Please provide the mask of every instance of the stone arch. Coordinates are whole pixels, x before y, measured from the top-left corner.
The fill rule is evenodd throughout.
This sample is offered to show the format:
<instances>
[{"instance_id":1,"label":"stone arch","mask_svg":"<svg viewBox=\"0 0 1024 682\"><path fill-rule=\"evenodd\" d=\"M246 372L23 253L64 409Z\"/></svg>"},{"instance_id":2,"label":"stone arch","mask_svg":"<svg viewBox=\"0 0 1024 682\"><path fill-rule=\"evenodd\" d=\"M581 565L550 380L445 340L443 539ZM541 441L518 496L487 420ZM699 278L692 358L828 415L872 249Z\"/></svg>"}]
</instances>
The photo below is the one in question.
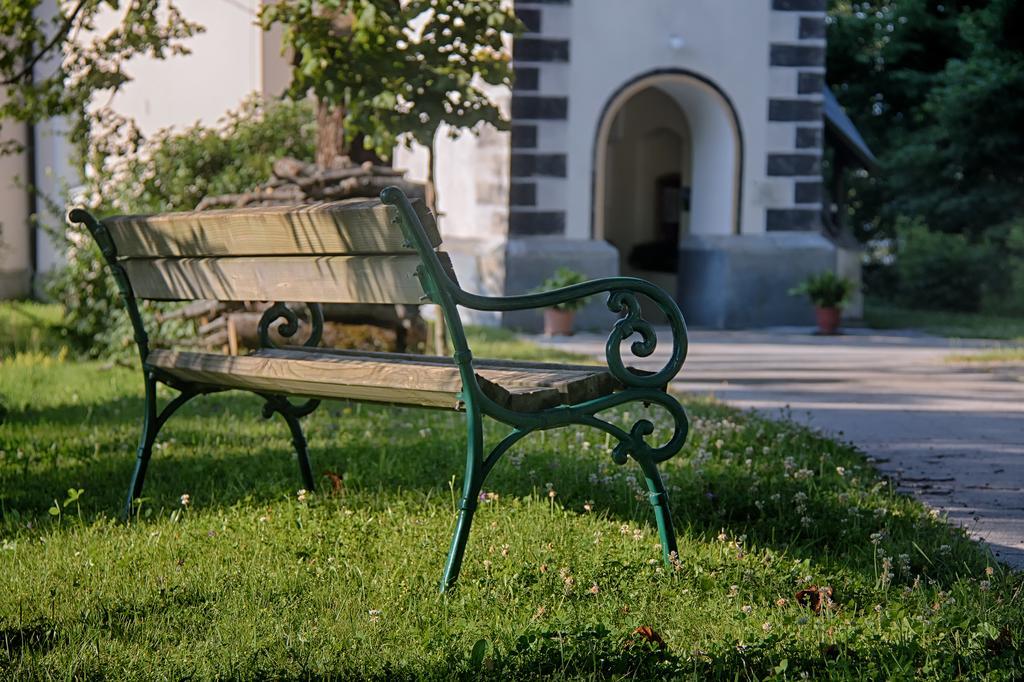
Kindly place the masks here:
<instances>
[{"instance_id":1,"label":"stone arch","mask_svg":"<svg viewBox=\"0 0 1024 682\"><path fill-rule=\"evenodd\" d=\"M653 88L674 100L685 119L689 134L689 166L691 195L690 234L740 234L744 149L739 117L730 100L718 86L703 76L683 69L661 69L642 74L619 87L609 98L600 117L593 146L592 211L592 238L607 239L609 232L606 220L610 189L607 184L609 142L613 124L624 107L635 97Z\"/></svg>"}]
</instances>

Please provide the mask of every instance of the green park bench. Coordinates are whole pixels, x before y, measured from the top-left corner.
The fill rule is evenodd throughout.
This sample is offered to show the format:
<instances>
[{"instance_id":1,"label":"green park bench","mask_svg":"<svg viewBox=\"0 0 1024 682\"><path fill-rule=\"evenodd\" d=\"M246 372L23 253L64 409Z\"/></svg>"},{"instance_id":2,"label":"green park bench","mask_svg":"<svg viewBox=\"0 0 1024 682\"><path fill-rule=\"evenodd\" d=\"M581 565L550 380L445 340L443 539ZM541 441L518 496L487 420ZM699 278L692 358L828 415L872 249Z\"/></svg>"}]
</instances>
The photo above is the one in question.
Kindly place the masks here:
<instances>
[{"instance_id":1,"label":"green park bench","mask_svg":"<svg viewBox=\"0 0 1024 682\"><path fill-rule=\"evenodd\" d=\"M679 452L688 433L687 414L666 388L684 362L687 345L685 324L675 301L662 290L644 280L621 277L600 279L544 293L502 297L479 296L460 289L431 213L394 187L383 190L380 200L352 200L303 206L254 208L98 219L79 207L70 211L69 220L85 225L99 245L123 297L134 331L145 382L145 414L126 507L128 516L141 492L156 436L171 414L195 396L232 389L247 390L264 398L264 417L280 414L289 425L305 488L316 487L299 419L315 410L323 398L459 410L467 417L467 456L458 519L440 586L444 592L456 582L483 481L502 456L523 437L536 431L571 425L591 426L609 434L617 442L610 456L620 465L632 456L644 473L666 561L676 550L667 494L656 465ZM609 309L619 314L607 342L607 368L475 359L471 353L457 306L483 311L508 311L541 308L605 292ZM438 304L454 350L453 358L338 350L318 347L323 328L322 303L419 304ZM276 301L259 320L260 349L245 356L152 349L137 304L139 300L178 301ZM646 296L666 315L672 331L672 352L658 372L644 372L625 366L621 356L621 342L637 335L629 347L634 356L647 357L655 350L656 332L642 316L638 295ZM654 431L651 421L639 418L628 431L597 416L600 412L633 401L662 406L673 418L672 436L657 447L644 442ZM483 415L508 425L512 430L489 451L484 450ZM307 305L309 337L299 344L300 320L292 301ZM159 411L156 392L159 382L179 392Z\"/></svg>"}]
</instances>

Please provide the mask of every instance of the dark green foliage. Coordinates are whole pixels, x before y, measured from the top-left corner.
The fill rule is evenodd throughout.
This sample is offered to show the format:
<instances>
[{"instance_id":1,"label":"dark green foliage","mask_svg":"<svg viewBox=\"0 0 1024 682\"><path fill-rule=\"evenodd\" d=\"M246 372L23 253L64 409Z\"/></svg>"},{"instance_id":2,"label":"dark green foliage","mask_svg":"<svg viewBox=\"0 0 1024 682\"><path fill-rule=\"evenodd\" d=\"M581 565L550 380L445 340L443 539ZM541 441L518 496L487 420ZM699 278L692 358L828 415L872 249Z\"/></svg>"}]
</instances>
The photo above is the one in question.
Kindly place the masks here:
<instances>
[{"instance_id":1,"label":"dark green foliage","mask_svg":"<svg viewBox=\"0 0 1024 682\"><path fill-rule=\"evenodd\" d=\"M993 226L1024 214L1024 62L1020 33L1024 20L1024 3L1017 0L995 0L986 9L964 14L959 23L961 36L972 46L964 58L950 60L924 103L924 116L931 123L909 137L906 144L892 150L891 159L900 172L892 176L890 209L923 217L933 229L978 235Z\"/></svg>"},{"instance_id":2,"label":"dark green foliage","mask_svg":"<svg viewBox=\"0 0 1024 682\"><path fill-rule=\"evenodd\" d=\"M977 311L981 304L983 288L988 270L986 249L970 243L964 235L929 231L921 222L904 222L898 226L896 269L900 302L910 307L940 310Z\"/></svg>"},{"instance_id":3,"label":"dark green foliage","mask_svg":"<svg viewBox=\"0 0 1024 682\"><path fill-rule=\"evenodd\" d=\"M1024 313L1024 217L1022 219L990 229L986 235L987 239L988 269L986 274L987 288L984 299L984 307L996 313L1020 315Z\"/></svg>"},{"instance_id":4,"label":"dark green foliage","mask_svg":"<svg viewBox=\"0 0 1024 682\"><path fill-rule=\"evenodd\" d=\"M850 200L854 227L861 236L892 235L900 215L920 217L933 229L978 235L990 227L1024 214L1024 89L1024 61L1019 30L1024 14L1024 2L1017 0L931 2L927 0L880 0L853 2L835 0L831 3L828 52L828 82L880 160L882 169L874 178L851 177Z\"/></svg>"},{"instance_id":5,"label":"dark green foliage","mask_svg":"<svg viewBox=\"0 0 1024 682\"><path fill-rule=\"evenodd\" d=\"M832 0L829 11L828 82L878 157L882 169L872 177L857 172L848 177L848 220L861 240L893 238L909 220L937 232L966 235L966 239L928 238L923 227L901 234L893 266L874 264L867 271L868 290L886 297L895 288L906 305L976 311L980 306L1004 313L1024 312L1024 241L1012 226L1024 217L1024 52L1024 0L873 0L862 2Z\"/></svg>"},{"instance_id":6,"label":"dark green foliage","mask_svg":"<svg viewBox=\"0 0 1024 682\"><path fill-rule=\"evenodd\" d=\"M841 277L831 270L827 270L810 276L789 291L789 295L806 295L812 304L821 308L843 307L856 286L849 278Z\"/></svg>"},{"instance_id":7,"label":"dark green foliage","mask_svg":"<svg viewBox=\"0 0 1024 682\"><path fill-rule=\"evenodd\" d=\"M562 288L586 282L588 279L584 274L567 267L560 267L532 292L539 293ZM553 306L555 308L559 310L577 310L583 307L589 299L584 298L570 301Z\"/></svg>"},{"instance_id":8,"label":"dark green foliage","mask_svg":"<svg viewBox=\"0 0 1024 682\"><path fill-rule=\"evenodd\" d=\"M504 124L499 110L483 90L486 85L511 84L512 72L502 35L516 32L520 25L510 8L495 0L407 0L327 0L315 3L304 0L296 2L266 3L260 10L260 20L265 29L280 24L284 29L283 44L295 54L290 94L297 98L312 93L324 108L335 110L344 122L344 149L360 136L365 146L382 156L389 156L399 135L407 133L429 147L440 124L448 122L456 133L485 121L500 128Z\"/></svg>"}]
</instances>

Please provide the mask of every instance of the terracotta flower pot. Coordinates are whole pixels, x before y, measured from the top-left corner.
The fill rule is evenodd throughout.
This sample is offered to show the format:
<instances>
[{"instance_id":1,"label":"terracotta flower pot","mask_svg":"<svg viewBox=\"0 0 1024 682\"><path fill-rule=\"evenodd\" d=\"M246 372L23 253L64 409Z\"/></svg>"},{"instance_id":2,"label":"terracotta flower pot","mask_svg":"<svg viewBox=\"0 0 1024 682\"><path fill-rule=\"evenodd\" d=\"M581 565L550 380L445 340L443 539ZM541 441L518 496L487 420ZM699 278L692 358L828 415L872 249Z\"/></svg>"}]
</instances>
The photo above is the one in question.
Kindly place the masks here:
<instances>
[{"instance_id":1,"label":"terracotta flower pot","mask_svg":"<svg viewBox=\"0 0 1024 682\"><path fill-rule=\"evenodd\" d=\"M833 307L826 308L818 307L816 310L816 316L819 333L823 335L833 335L837 334L840 324L841 314L841 308Z\"/></svg>"},{"instance_id":2,"label":"terracotta flower pot","mask_svg":"<svg viewBox=\"0 0 1024 682\"><path fill-rule=\"evenodd\" d=\"M544 310L544 333L549 336L560 335L571 336L573 333L573 327L575 311L569 310L561 310L554 308L548 308Z\"/></svg>"}]
</instances>

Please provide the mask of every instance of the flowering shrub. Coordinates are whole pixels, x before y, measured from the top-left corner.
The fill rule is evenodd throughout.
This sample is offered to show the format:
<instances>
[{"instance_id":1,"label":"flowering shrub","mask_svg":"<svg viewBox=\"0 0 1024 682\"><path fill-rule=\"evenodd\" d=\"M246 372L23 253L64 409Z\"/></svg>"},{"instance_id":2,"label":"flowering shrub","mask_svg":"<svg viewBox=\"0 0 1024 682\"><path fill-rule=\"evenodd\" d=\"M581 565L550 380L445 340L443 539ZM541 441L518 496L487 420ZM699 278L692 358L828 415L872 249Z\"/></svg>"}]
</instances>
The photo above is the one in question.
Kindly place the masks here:
<instances>
[{"instance_id":1,"label":"flowering shrub","mask_svg":"<svg viewBox=\"0 0 1024 682\"><path fill-rule=\"evenodd\" d=\"M109 137L94 146L93 164L83 196L77 201L99 216L115 213L147 213L192 209L206 195L246 191L270 176L272 161L285 155L308 160L313 154L313 114L308 104L285 101L271 103L255 96L245 101L237 111L229 112L216 128L197 124L182 131L163 129L144 141L137 132L112 124L110 133L119 135L115 144ZM131 327L113 281L95 244L84 228L74 224L56 235L64 242L66 265L48 282L47 293L65 307L64 330L67 337L78 348L91 355L117 355L131 352ZM190 322L160 321L149 328L156 338L167 340L195 333ZM147 304L142 307L148 318L167 305ZM116 156L100 156L98 149L118 151ZM98 136L104 136L104 127L97 127Z\"/></svg>"}]
</instances>

